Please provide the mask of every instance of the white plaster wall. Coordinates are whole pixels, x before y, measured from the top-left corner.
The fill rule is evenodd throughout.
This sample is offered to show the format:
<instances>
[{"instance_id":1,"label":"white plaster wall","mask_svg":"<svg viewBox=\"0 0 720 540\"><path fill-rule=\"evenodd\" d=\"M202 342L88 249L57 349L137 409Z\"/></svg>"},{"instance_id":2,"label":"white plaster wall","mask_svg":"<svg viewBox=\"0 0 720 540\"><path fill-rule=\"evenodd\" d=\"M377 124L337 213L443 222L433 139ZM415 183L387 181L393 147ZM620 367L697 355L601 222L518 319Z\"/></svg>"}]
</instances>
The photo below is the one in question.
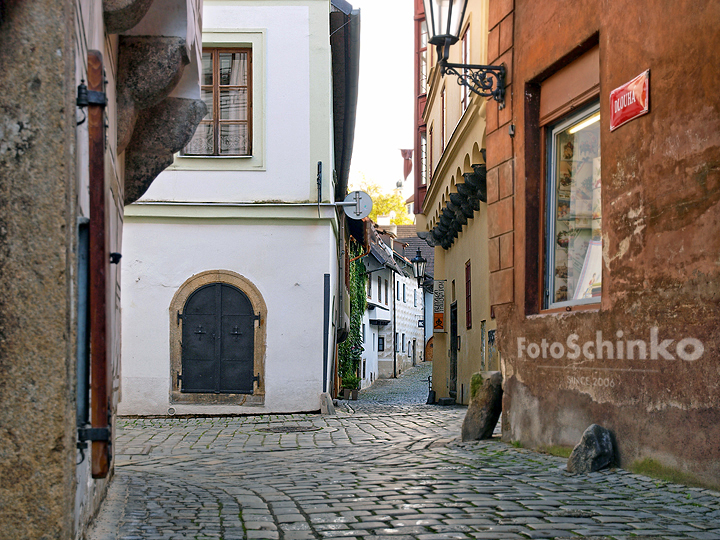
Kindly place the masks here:
<instances>
[{"instance_id":1,"label":"white plaster wall","mask_svg":"<svg viewBox=\"0 0 720 540\"><path fill-rule=\"evenodd\" d=\"M141 222L130 218L126 223L124 240L126 256L123 260L123 368L121 414L167 414L170 391L169 305L178 288L190 277L202 271L219 269L237 272L252 282L260 292L268 306L265 375L265 406L225 406L173 404L177 414L190 413L214 414L307 411L319 409L319 395L322 391L323 355L323 277L326 272L335 277L334 262L328 255L328 245L335 244L331 225L287 224L268 222L189 220L182 222Z\"/></svg>"},{"instance_id":2,"label":"white plaster wall","mask_svg":"<svg viewBox=\"0 0 720 540\"><path fill-rule=\"evenodd\" d=\"M369 320L368 311L366 310L363 317L363 323L365 326L365 338L363 346L362 362L365 362L365 377L362 378L361 387L364 388L371 385L378 377L378 358L377 345L378 327L369 324ZM362 375L362 363L361 365L361 377Z\"/></svg>"},{"instance_id":3,"label":"white plaster wall","mask_svg":"<svg viewBox=\"0 0 720 540\"><path fill-rule=\"evenodd\" d=\"M205 1L203 12L204 29L239 31L262 31L265 44L253 52L254 84L263 94L264 110L258 111L264 137L254 140L253 154L265 153L265 166L256 170L241 170L249 158L183 158L156 179L141 200L212 202L282 201L289 202L315 201L310 196L315 180L314 174L310 174L319 161L323 161L327 185L332 175L332 161L328 126L314 120L326 116L320 103L311 103L311 97L323 89L327 101L327 89L321 85L330 79L329 66L311 65L311 40L321 40L311 34L311 8L306 5L259 5L254 1L251 6L235 2L222 5ZM324 142L321 152L311 152L311 145L317 138ZM330 59L329 39L326 35L327 47L320 51ZM218 171L219 161L226 170ZM196 170L184 170L183 166L192 167ZM196 169L206 167L203 173ZM323 18L328 18L327 8Z\"/></svg>"},{"instance_id":4,"label":"white plaster wall","mask_svg":"<svg viewBox=\"0 0 720 540\"><path fill-rule=\"evenodd\" d=\"M400 300L396 300L396 322L397 332L401 341L397 357L398 370L404 371L413 365L412 350L408 350L408 342L412 343L412 339L416 339L416 363L420 363L424 357L423 347L424 339L424 329L419 327L417 321L423 318L423 310L424 302L421 290L417 288L417 280L402 274L396 274L396 282L400 284ZM413 291L417 291L417 306L414 306ZM402 287L404 283L406 292L404 302L402 295ZM405 336L404 343L402 339L403 332ZM403 352L403 343L405 349Z\"/></svg>"}]
</instances>

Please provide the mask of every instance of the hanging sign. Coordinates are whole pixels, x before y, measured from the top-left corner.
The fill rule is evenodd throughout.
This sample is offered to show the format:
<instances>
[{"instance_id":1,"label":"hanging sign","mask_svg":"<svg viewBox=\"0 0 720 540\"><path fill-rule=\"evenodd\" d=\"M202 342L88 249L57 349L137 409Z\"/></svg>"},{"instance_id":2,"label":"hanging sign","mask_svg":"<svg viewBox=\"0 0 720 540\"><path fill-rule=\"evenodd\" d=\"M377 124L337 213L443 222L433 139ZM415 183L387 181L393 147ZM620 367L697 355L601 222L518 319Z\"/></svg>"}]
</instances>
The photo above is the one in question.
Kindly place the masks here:
<instances>
[{"instance_id":1,"label":"hanging sign","mask_svg":"<svg viewBox=\"0 0 720 540\"><path fill-rule=\"evenodd\" d=\"M617 88L610 93L610 130L612 131L632 120L649 112L649 69L627 83Z\"/></svg>"},{"instance_id":2,"label":"hanging sign","mask_svg":"<svg viewBox=\"0 0 720 540\"><path fill-rule=\"evenodd\" d=\"M434 281L433 302L433 332L444 332L444 317L445 295L445 281Z\"/></svg>"}]
</instances>

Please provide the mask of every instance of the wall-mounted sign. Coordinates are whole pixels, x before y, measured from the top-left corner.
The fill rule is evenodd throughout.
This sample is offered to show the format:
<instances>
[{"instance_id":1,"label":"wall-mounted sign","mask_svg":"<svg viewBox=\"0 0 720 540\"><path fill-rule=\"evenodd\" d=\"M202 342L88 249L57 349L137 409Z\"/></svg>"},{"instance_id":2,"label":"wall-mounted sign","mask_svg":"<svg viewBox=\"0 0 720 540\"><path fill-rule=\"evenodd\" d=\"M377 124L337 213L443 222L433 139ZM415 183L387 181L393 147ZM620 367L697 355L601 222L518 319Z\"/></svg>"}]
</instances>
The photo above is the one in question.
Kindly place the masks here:
<instances>
[{"instance_id":1,"label":"wall-mounted sign","mask_svg":"<svg viewBox=\"0 0 720 540\"><path fill-rule=\"evenodd\" d=\"M419 321L418 319L418 326L419 328L423 328L425 327L425 323L424 319L420 319Z\"/></svg>"},{"instance_id":2,"label":"wall-mounted sign","mask_svg":"<svg viewBox=\"0 0 720 540\"><path fill-rule=\"evenodd\" d=\"M444 331L444 317L445 295L445 281L434 281L433 302L433 331L442 332Z\"/></svg>"},{"instance_id":3,"label":"wall-mounted sign","mask_svg":"<svg viewBox=\"0 0 720 540\"><path fill-rule=\"evenodd\" d=\"M632 120L649 112L649 69L627 83L617 88L610 93L610 130L612 131Z\"/></svg>"}]
</instances>

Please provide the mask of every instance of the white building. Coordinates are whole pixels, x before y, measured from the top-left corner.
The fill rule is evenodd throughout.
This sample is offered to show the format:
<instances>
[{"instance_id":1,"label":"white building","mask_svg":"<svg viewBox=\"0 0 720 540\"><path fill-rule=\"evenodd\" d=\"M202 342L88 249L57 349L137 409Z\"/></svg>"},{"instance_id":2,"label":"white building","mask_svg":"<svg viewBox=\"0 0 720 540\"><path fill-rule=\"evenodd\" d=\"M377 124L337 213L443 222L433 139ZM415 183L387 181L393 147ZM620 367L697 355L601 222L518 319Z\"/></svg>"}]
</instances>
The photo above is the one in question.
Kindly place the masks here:
<instances>
[{"instance_id":1,"label":"white building","mask_svg":"<svg viewBox=\"0 0 720 540\"><path fill-rule=\"evenodd\" d=\"M375 379L393 377L424 360L424 297L422 289L417 289L417 281L413 276L411 262L394 249L393 234L383 234L381 238L371 244L370 254L364 259L367 276L367 307L363 320L364 349L361 368L363 387L370 385Z\"/></svg>"},{"instance_id":2,"label":"white building","mask_svg":"<svg viewBox=\"0 0 720 540\"><path fill-rule=\"evenodd\" d=\"M341 275L345 258L344 215L333 202L345 196L354 122L360 14L342 0L254 0L229 2L205 0L203 15L203 95L210 109L191 142L138 202L126 208L123 316L122 414L247 414L320 410L320 394L333 391L336 339L347 325L348 296Z\"/></svg>"}]
</instances>

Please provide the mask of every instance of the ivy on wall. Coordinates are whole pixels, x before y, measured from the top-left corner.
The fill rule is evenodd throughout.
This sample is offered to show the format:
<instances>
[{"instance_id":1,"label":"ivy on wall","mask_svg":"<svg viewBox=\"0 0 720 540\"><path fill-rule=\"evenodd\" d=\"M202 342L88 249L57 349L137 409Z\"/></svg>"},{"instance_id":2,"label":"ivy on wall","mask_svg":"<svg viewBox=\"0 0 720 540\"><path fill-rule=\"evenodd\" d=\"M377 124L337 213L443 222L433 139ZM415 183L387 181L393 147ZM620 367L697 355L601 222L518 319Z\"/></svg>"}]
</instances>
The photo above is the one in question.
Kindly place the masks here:
<instances>
[{"instance_id":1,"label":"ivy on wall","mask_svg":"<svg viewBox=\"0 0 720 540\"><path fill-rule=\"evenodd\" d=\"M348 338L339 345L339 374L342 380L342 386L348 388L356 388L359 384L358 373L363 352L362 327L362 320L366 308L365 267L363 259L358 259L350 263L349 271L350 297L350 325ZM349 249L349 258L352 259L359 256L362 252L362 246L351 239Z\"/></svg>"}]
</instances>

